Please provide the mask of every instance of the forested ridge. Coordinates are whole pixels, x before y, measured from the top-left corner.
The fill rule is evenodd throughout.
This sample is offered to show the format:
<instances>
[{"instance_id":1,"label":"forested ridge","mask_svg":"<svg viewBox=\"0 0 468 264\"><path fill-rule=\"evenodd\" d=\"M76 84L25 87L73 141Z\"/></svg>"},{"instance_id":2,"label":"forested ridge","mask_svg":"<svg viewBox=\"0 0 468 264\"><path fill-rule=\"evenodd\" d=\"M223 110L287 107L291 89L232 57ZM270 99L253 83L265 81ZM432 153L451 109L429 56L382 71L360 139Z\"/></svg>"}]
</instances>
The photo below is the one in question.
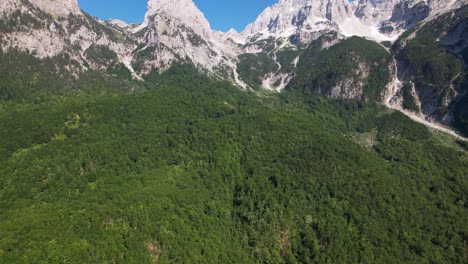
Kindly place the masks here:
<instances>
[{"instance_id":1,"label":"forested ridge","mask_svg":"<svg viewBox=\"0 0 468 264\"><path fill-rule=\"evenodd\" d=\"M405 83L403 91L404 108L414 111L420 111L434 117L453 116L453 127L464 135L468 135L468 95L467 91L468 87L467 57L466 56L468 48L463 46L464 39L451 43L447 39L454 38L450 35L460 29L465 28L468 20L468 9L464 7L450 14L446 14L425 24L421 24L405 32L393 46L393 51L397 54L396 58L400 64L405 65L406 69L401 74ZM419 106L413 95L409 92L414 84L421 105ZM460 95L458 99L450 103L450 99Z\"/></svg>"},{"instance_id":2,"label":"forested ridge","mask_svg":"<svg viewBox=\"0 0 468 264\"><path fill-rule=\"evenodd\" d=\"M112 82L66 94L49 94L32 98L18 96L0 101L0 263L466 263L468 256L468 199L468 174L466 145L439 134L375 103L328 99L319 95L305 96L295 89L279 94L264 91L252 92L241 91L227 82L210 80L189 66L177 66L162 75L154 74L153 79L131 92L112 89Z\"/></svg>"}]
</instances>

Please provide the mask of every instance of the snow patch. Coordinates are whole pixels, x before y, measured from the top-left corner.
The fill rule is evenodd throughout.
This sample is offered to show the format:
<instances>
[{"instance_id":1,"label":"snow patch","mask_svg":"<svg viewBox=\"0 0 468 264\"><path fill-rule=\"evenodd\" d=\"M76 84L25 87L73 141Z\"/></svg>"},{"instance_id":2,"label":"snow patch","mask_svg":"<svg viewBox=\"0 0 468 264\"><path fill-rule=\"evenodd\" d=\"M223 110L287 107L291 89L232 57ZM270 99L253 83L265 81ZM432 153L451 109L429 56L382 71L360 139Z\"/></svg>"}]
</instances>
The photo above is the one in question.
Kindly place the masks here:
<instances>
[{"instance_id":1,"label":"snow patch","mask_svg":"<svg viewBox=\"0 0 468 264\"><path fill-rule=\"evenodd\" d=\"M383 34L379 31L380 25L365 25L362 21L355 17L350 17L346 19L345 18L344 22L339 24L340 32L343 35L347 37L356 36L364 37L378 42L389 41L393 42L397 40L400 34L397 34L390 36Z\"/></svg>"}]
</instances>

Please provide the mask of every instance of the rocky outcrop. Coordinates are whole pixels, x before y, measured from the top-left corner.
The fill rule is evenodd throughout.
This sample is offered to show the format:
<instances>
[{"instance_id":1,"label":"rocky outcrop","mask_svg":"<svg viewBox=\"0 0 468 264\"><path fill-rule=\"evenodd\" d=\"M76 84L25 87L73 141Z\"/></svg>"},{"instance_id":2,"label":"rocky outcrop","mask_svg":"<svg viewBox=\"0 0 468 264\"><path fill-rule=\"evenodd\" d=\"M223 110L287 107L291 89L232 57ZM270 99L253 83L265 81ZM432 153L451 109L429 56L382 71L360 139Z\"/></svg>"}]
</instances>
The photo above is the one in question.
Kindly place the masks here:
<instances>
[{"instance_id":1,"label":"rocky outcrop","mask_svg":"<svg viewBox=\"0 0 468 264\"><path fill-rule=\"evenodd\" d=\"M348 37L358 35L378 42L385 41L394 41L399 35L417 22L438 15L451 8L464 4L467 0L430 0L426 1L408 0L404 1L390 0L363 0L350 2L346 0L281 0L261 13L257 20L240 33L232 30L226 33L214 31L202 13L191 0L149 0L144 22L139 25L130 25L118 20L101 21L90 16L80 10L76 0L2 0L0 4L0 29L3 33L0 37L0 46L2 51L17 50L29 53L39 58L51 58L65 54L73 63L70 69L78 73L89 69L104 70L115 64L122 64L138 79L154 70L160 72L177 63L190 63L212 76L231 80L244 87L246 86L238 76L237 66L239 55L247 53L265 53L280 66L278 71L265 74L262 82L267 88L279 90L287 86L294 75L293 71L300 56L300 50L304 49L312 42L324 36L334 36L320 48L325 49ZM289 50L298 51L285 68L281 67L280 52ZM92 54L99 51L107 55L96 59ZM105 57L113 58L106 62ZM443 41L450 41L449 36Z\"/></svg>"},{"instance_id":2,"label":"rocky outcrop","mask_svg":"<svg viewBox=\"0 0 468 264\"><path fill-rule=\"evenodd\" d=\"M55 17L66 17L70 14L74 14L76 15L82 13L78 5L78 0L28 0L30 3L43 11Z\"/></svg>"},{"instance_id":3,"label":"rocky outcrop","mask_svg":"<svg viewBox=\"0 0 468 264\"><path fill-rule=\"evenodd\" d=\"M280 0L260 14L258 18L241 33L231 30L225 33L212 30L208 21L192 0L149 0L143 23L130 25L120 20L101 21L88 15L79 8L77 0L1 0L0 5L0 53L17 52L29 54L41 60L48 60L64 68L76 78L85 72L92 70L105 74L117 70L127 69L124 75L139 79L152 72L161 72L176 64L190 63L212 77L230 80L245 88L265 88L278 91L298 83L309 91L321 93L332 98L363 100L382 100L382 93L391 107L404 108L409 106L420 115L433 121L449 123L460 118L454 109L460 109L468 113L461 98L467 94L463 63L467 64L468 34L465 8L459 8L468 4L468 0L312 0ZM400 67L390 67L388 58L380 61L365 49L360 50L360 56L350 56L349 48L359 49L359 45L366 45L377 52L385 51L379 58L387 57L389 51L397 55ZM336 58L334 54L325 52L349 39L341 53L342 58ZM388 90L382 92L388 71L396 73ZM329 57L322 62L331 67L312 64L308 66L307 60L316 60L325 54ZM353 40L352 36L360 36L372 41L372 45L361 40ZM347 73L341 68L335 69L333 65L342 65L348 62ZM426 35L426 40L417 40L422 31ZM414 54L426 55L414 59ZM418 59L428 63L417 64ZM338 69L343 71L341 75L336 73ZM252 78L252 71L258 75ZM461 122L468 123L465 117ZM440 62L434 59L443 58Z\"/></svg>"},{"instance_id":4,"label":"rocky outcrop","mask_svg":"<svg viewBox=\"0 0 468 264\"><path fill-rule=\"evenodd\" d=\"M126 62L131 61L133 51L137 46L134 41L130 41L120 32L109 28L98 20L82 12L79 8L76 0L61 1L47 0L27 0L16 1L6 0L1 7L4 14L0 21L1 32L0 45L2 51L16 50L31 54L40 59L60 57L68 59L65 61L61 60L72 74L77 76L81 73L90 69L101 70L106 69L113 64L131 65ZM108 62L96 63L96 60L91 60L85 55L90 53L89 48L97 46L106 46L112 54L116 54L117 59Z\"/></svg>"},{"instance_id":5,"label":"rocky outcrop","mask_svg":"<svg viewBox=\"0 0 468 264\"><path fill-rule=\"evenodd\" d=\"M466 0L432 0L428 1L410 0L368 0L352 1L340 0L336 1L328 0L281 0L276 4L267 8L257 19L254 23L250 24L240 35L244 43L256 42L262 39L272 38L277 39L289 39L293 36L300 41L294 44L306 44L321 36L323 32L336 31L345 36L359 36L378 41L394 41L409 27L433 14L439 14L450 9L466 4Z\"/></svg>"},{"instance_id":6,"label":"rocky outcrop","mask_svg":"<svg viewBox=\"0 0 468 264\"><path fill-rule=\"evenodd\" d=\"M319 37L320 34L315 33L334 31L338 31L338 24L353 14L353 6L344 0L334 1L329 0L325 1L309 0L281 0L276 4L268 8L263 12L259 16L255 22L247 26L246 28L240 35L244 40L244 42L254 42L271 37L275 39L288 39L293 35L299 40L300 44L305 44Z\"/></svg>"},{"instance_id":7,"label":"rocky outcrop","mask_svg":"<svg viewBox=\"0 0 468 264\"><path fill-rule=\"evenodd\" d=\"M148 4L148 10L145 16L144 23L132 31L141 43L146 45L135 52L135 56L132 62L139 71L144 74L148 73L152 70L162 71L175 63L184 62L192 63L198 67L203 69L215 75L227 69L232 77L232 73L234 69L232 60L237 57L236 46L225 40L220 32L213 31L203 14L195 5L192 0L150 0Z\"/></svg>"},{"instance_id":8,"label":"rocky outcrop","mask_svg":"<svg viewBox=\"0 0 468 264\"><path fill-rule=\"evenodd\" d=\"M466 79L467 74L466 69L468 42L468 9L464 7L440 16L428 17L425 22L412 29L412 33L404 35L394 46L394 52L398 61L398 75L394 75L399 86L393 90L395 94L390 102L390 106L410 112L426 121L441 123L447 125L452 125L461 118L460 113L467 110L466 103L462 100L468 91Z\"/></svg>"}]
</instances>

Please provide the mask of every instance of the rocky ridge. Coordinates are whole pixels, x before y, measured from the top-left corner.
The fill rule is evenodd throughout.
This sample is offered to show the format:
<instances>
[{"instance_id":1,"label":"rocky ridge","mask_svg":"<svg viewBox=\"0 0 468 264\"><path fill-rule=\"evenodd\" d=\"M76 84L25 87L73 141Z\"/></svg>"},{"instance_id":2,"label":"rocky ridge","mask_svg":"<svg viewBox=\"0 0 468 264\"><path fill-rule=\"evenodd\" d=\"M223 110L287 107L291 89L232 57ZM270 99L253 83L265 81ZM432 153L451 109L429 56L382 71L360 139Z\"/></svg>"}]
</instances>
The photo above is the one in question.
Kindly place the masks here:
<instances>
[{"instance_id":1,"label":"rocky ridge","mask_svg":"<svg viewBox=\"0 0 468 264\"><path fill-rule=\"evenodd\" d=\"M144 46L134 52L135 55L133 63L140 73L146 74L155 69L162 71L166 69L175 63L185 62L191 63L210 74L224 78L235 80L235 60L240 52L236 45L224 40L224 35L220 32L213 31L209 23L201 12L191 0L150 0L148 4L148 10L142 24L132 30L132 34L137 38L138 42L143 43Z\"/></svg>"},{"instance_id":2,"label":"rocky ridge","mask_svg":"<svg viewBox=\"0 0 468 264\"><path fill-rule=\"evenodd\" d=\"M249 53L269 52L289 47L302 46L330 32L338 32L337 40L330 40L329 46L346 37L356 35L379 41L394 41L410 26L434 13L467 1L440 0L414 1L416 0L400 1L363 0L351 2L344 0L281 0L261 13L258 18L241 33L232 30L226 33L214 31L202 13L191 0L149 0L143 24L137 25L129 25L122 21L112 20L105 22L91 17L79 9L77 0L58 1L52 0L5 0L0 3L2 19L5 23L22 18L37 25L31 28L21 27L4 34L0 43L2 50L17 49L30 52L40 58L53 57L64 52L69 53L72 59L82 65L88 64L93 68L101 69L104 67L84 58L84 52L93 45L106 46L118 56L118 62L126 66L136 79L154 70L163 71L175 63L188 62L215 76L232 80L245 87L236 72L237 58L240 54ZM272 73L265 80L266 86L279 91L286 86L291 75L276 76ZM282 83L277 88L271 82Z\"/></svg>"},{"instance_id":3,"label":"rocky ridge","mask_svg":"<svg viewBox=\"0 0 468 264\"><path fill-rule=\"evenodd\" d=\"M468 4L468 0L362 0L350 2L346 0L281 0L261 13L257 19L242 32L231 30L225 33L212 30L208 21L192 0L149 0L143 23L130 25L120 20L101 21L88 15L79 8L77 0L58 1L54 0L2 0L0 4L0 46L2 53L13 50L28 53L40 59L51 58L60 58L60 64L66 59L66 68L77 77L83 72L94 70L106 72L113 67L123 67L136 79L143 80L148 73L164 71L175 64L186 63L193 64L202 72L216 78L227 79L244 88L255 89L259 87L280 91L286 88L297 75L297 66L303 57L303 53L314 43L319 43L319 49L326 50L352 36L360 36L386 46L388 51L397 53L418 33L416 29L412 35L401 38L402 34L418 28L443 15ZM439 95L425 95L414 83L411 93L419 101L421 117L451 123L450 113L442 115L433 113L431 105L438 105ZM466 49L465 23L446 32L440 32L437 41L457 55ZM332 85L330 95L334 98L361 98L364 83L351 79L343 79ZM397 87L388 88L384 97L391 97L392 107L402 107L402 84ZM401 62L388 66L390 72L406 73L406 80L395 80L389 83L398 84L411 81L412 72L403 67ZM450 108L463 92L449 87L450 93L441 100L446 108ZM241 74L260 65L268 65L266 69L258 72L253 81ZM361 58L355 58L359 63L356 72L366 72L369 67ZM399 48L394 50L391 46L393 42ZM243 56L257 53L259 56ZM354 89L349 89L352 82ZM426 102L429 97L431 102Z\"/></svg>"},{"instance_id":4,"label":"rocky ridge","mask_svg":"<svg viewBox=\"0 0 468 264\"><path fill-rule=\"evenodd\" d=\"M129 39L123 34L107 27L100 21L88 15L80 10L76 0L64 1L42 0L6 0L0 7L3 11L0 18L2 30L2 36L0 40L1 51L16 50L31 54L38 58L50 58L65 57L68 62L66 67L76 75L89 69L102 70L116 64L124 64L131 66L127 62L132 60L132 53L136 46L136 42ZM90 57L90 52L95 48L108 51L110 58L96 61L94 56Z\"/></svg>"},{"instance_id":5,"label":"rocky ridge","mask_svg":"<svg viewBox=\"0 0 468 264\"><path fill-rule=\"evenodd\" d=\"M263 11L259 16L256 21L248 25L244 31L240 33L243 42L250 42L271 37L277 39L294 37L300 44L305 44L321 36L324 32L337 31L346 37L355 35L365 37L377 41L394 41L406 30L418 22L428 17L432 14L437 14L466 4L467 0L408 0L404 1L398 0L362 0L350 2L345 0L280 0L279 2Z\"/></svg>"}]
</instances>

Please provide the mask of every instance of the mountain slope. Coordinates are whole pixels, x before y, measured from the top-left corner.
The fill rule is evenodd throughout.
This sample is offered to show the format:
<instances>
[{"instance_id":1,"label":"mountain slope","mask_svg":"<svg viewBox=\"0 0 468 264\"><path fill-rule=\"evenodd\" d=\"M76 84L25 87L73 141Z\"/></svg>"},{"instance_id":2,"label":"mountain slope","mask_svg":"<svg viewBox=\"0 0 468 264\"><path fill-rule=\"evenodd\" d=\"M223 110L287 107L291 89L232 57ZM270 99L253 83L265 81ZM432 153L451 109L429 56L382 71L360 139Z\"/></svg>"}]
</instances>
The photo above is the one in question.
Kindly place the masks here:
<instances>
[{"instance_id":1,"label":"mountain slope","mask_svg":"<svg viewBox=\"0 0 468 264\"><path fill-rule=\"evenodd\" d=\"M0 7L1 13L0 22L3 34L0 40L1 51L6 52L13 50L29 53L40 59L66 57L68 61L67 66L69 72L76 75L89 69L106 70L110 67L119 64L125 64L132 57L132 52L136 47L136 43L117 31L110 29L95 19L84 13L79 9L76 1L64 1L59 4L55 1L47 0L39 1L9 0ZM105 60L94 60L85 54L97 48L112 53L112 58Z\"/></svg>"},{"instance_id":2,"label":"mountain slope","mask_svg":"<svg viewBox=\"0 0 468 264\"><path fill-rule=\"evenodd\" d=\"M76 1L69 1L58 4L51 0L36 1L32 0L8 0L0 5L0 29L3 33L0 39L1 51L6 52L14 50L29 53L40 59L48 59L65 56L69 61L66 66L69 73L76 76L90 69L104 71L114 67L127 68L135 79L139 79L153 70L161 72L167 69L172 65L182 63L191 63L214 76L236 81L235 63L233 62L239 51L236 45L230 42L226 42L222 33L211 30L209 23L191 0L181 1L169 1L155 0L149 1L144 23L135 27L112 21L106 23L90 16L79 9ZM98 57L103 53L105 57Z\"/></svg>"},{"instance_id":3,"label":"mountain slope","mask_svg":"<svg viewBox=\"0 0 468 264\"><path fill-rule=\"evenodd\" d=\"M381 92L378 96L373 96L374 100L385 103L390 102L390 107L415 111L418 115L406 112L417 120L440 123L450 126L457 126L459 130L466 131L464 125L466 112L463 107L465 88L462 87L464 75L463 65L464 33L466 26L464 15L467 1L380 1L338 2L304 0L292 1L281 1L265 10L254 23L247 26L246 30L232 39L242 39L243 49L252 59L255 54L267 54L267 58L262 59L278 66L256 74L254 86L280 91L301 85L300 90L311 90L335 98L369 99L363 95L362 84L366 82L366 69L372 68L375 62L361 61L358 68L346 63L350 60L359 61L350 50L344 49L341 60L335 59L331 65L316 59L335 53L334 45L344 42L355 34L375 42L375 46L384 45L389 54L380 53L384 62L380 68L381 73L375 89ZM351 80L336 72L341 66L348 65L348 70L354 69L355 73L362 72L360 80ZM432 92L423 92L421 81L414 89L410 82L414 75L436 89ZM301 61L310 60L307 67L298 68ZM387 56L396 56L396 63L389 63ZM392 80L384 76L397 74L401 76ZM415 49L413 44L422 41L419 49ZM427 66L431 60L439 65ZM311 80L311 72L316 72L315 79ZM258 61L251 64L258 67L262 61ZM240 78L249 80L249 76L242 76L243 71ZM437 58L445 57L446 62ZM421 54L427 58L421 60ZM246 67L240 63L238 67ZM431 39L427 41L429 33ZM407 69L412 64L412 69Z\"/></svg>"},{"instance_id":4,"label":"mountain slope","mask_svg":"<svg viewBox=\"0 0 468 264\"><path fill-rule=\"evenodd\" d=\"M466 65L467 45L466 7L445 11L446 1L366 1L361 2L282 0L266 13L275 19L249 33L248 39L233 31L225 34L212 31L203 15L190 0L150 0L143 25L131 25L115 20L103 22L80 11L76 1L34 0L1 0L0 11L0 263L386 263L466 263L468 254L468 165L468 143L429 128L382 104L391 99L391 107L421 110L435 120L452 114L453 124L462 129L467 123ZM343 25L355 25L390 39L403 32L393 44L355 36L346 36ZM434 103L437 116L423 111ZM379 21L389 22L377 27Z\"/></svg>"},{"instance_id":5,"label":"mountain slope","mask_svg":"<svg viewBox=\"0 0 468 264\"><path fill-rule=\"evenodd\" d=\"M395 51L398 62L398 78L401 83L400 87L395 90L395 95L392 99L391 103L419 114L425 118L447 124L454 124L466 134L468 127L464 124L466 119L465 98L468 88L465 77L467 76L466 67L465 51L468 47L466 31L468 27L468 12L466 7L440 17L421 25L406 33L395 45Z\"/></svg>"},{"instance_id":6,"label":"mountain slope","mask_svg":"<svg viewBox=\"0 0 468 264\"><path fill-rule=\"evenodd\" d=\"M254 90L263 88L280 91L302 83L306 87L306 83L317 85L318 79L328 79L311 90L336 98L375 100L389 104L394 108L417 112L417 118L456 127L462 131L467 131L464 105L465 97L463 61L464 47L464 8L466 1L433 0L429 1L383 1L367 0L357 1L283 0L268 8L240 34L233 31L226 33L213 31L203 14L191 0L152 0L148 2L148 10L141 25L130 25L114 20L104 22L89 16L78 8L77 1L63 1L58 4L50 0L8 0L1 3L0 42L6 80L3 84L2 98L31 98L28 85L18 83L15 76L20 75L29 86L40 87L40 83L49 82L55 93L60 93L60 86L82 89L83 85L76 85L84 75L95 75L91 79L111 80L118 79L127 91L141 88L144 84L137 84L131 79L140 80L154 74L158 75L176 64L191 64L213 78L229 80L241 87ZM387 59L368 61L353 55L343 57L344 63L352 68L356 76L352 80L343 75L326 76L341 63L336 60L311 80L307 80L315 69L307 69L303 66L316 67L321 65L305 62L326 56L336 51L333 46L346 40L353 35L357 35L383 45L395 56L396 63L389 63ZM379 85L373 89L384 96L363 97L365 84L369 81ZM379 63L379 81L369 79L369 70ZM427 28L438 27L438 33L432 32L430 47L420 48L427 44ZM36 66L21 73L23 65L22 59ZM386 74L401 75L385 84ZM427 58L421 58L410 53L424 53ZM437 57L446 57L446 62L432 60ZM21 92L14 91L16 86L21 86ZM441 86L430 91L427 87ZM447 76L436 77L445 71ZM397 42L392 49L390 41ZM352 66L358 60L357 67ZM54 74L59 76L55 81Z\"/></svg>"},{"instance_id":7,"label":"mountain slope","mask_svg":"<svg viewBox=\"0 0 468 264\"><path fill-rule=\"evenodd\" d=\"M321 38L308 47L301 55L297 65L297 70L287 90L299 90L309 96L313 96L312 92L322 94L335 99L349 99L379 102L384 98L386 84L390 81L390 74L388 70L391 61L391 57L384 48L373 42L357 37L352 37L341 42L325 50L321 50Z\"/></svg>"},{"instance_id":8,"label":"mountain slope","mask_svg":"<svg viewBox=\"0 0 468 264\"><path fill-rule=\"evenodd\" d=\"M147 73L153 69L162 70L166 69L173 64L182 62L191 63L212 73L223 74L227 74L227 77L232 77L232 72L229 73L232 62L231 61L235 54L236 46L224 42L221 33L213 31L202 13L195 5L192 0L178 0L174 1L164 0L151 0L148 4L148 10L146 14L144 23L132 31L140 38L141 42L146 44L144 48L134 51L136 55L133 64L137 64L141 72ZM144 52L145 56L141 56Z\"/></svg>"},{"instance_id":9,"label":"mountain slope","mask_svg":"<svg viewBox=\"0 0 468 264\"><path fill-rule=\"evenodd\" d=\"M153 263L187 262L198 263L256 263L260 261L280 263L343 262L423 262L462 263L466 255L467 214L466 209L466 153L441 146L426 127L413 122L397 112L389 114L383 107L373 104L338 103L325 97L305 98L289 92L260 97L236 89L226 82L216 82L198 74L196 68L170 68L148 91L129 94L106 94L66 98L44 104L11 104L0 109L0 233L0 263L43 262L93 263L100 262Z\"/></svg>"},{"instance_id":10,"label":"mountain slope","mask_svg":"<svg viewBox=\"0 0 468 264\"><path fill-rule=\"evenodd\" d=\"M344 36L351 36L356 35L378 41L387 41L394 40L407 29L431 15L435 15L461 6L467 3L466 0L457 1L449 0L415 1L395 1L363 0L350 2L343 0L336 1L326 0L281 0L276 4L266 9L261 15L240 34L247 43L254 43L260 39L267 39L271 37L286 40L293 37L295 41L291 44L306 44L312 40L316 39L324 33L331 31L337 31Z\"/></svg>"}]
</instances>

